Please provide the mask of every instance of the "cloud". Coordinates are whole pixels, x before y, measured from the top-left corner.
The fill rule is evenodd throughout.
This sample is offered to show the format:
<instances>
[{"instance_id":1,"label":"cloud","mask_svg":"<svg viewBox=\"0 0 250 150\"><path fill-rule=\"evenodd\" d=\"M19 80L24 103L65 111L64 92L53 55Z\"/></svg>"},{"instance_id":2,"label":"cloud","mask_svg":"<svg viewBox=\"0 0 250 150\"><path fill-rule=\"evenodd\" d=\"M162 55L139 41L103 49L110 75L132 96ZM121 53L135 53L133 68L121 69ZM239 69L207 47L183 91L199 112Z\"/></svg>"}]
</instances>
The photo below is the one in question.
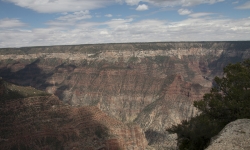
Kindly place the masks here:
<instances>
[{"instance_id":1,"label":"cloud","mask_svg":"<svg viewBox=\"0 0 250 150\"><path fill-rule=\"evenodd\" d=\"M250 9L250 1L249 1L244 4L237 7L235 8L238 9Z\"/></svg>"},{"instance_id":2,"label":"cloud","mask_svg":"<svg viewBox=\"0 0 250 150\"><path fill-rule=\"evenodd\" d=\"M91 16L89 11L87 10L85 11L79 11L71 13L62 13L62 16L59 17L54 20L46 22L45 24L51 26L72 26L76 24L76 22L79 23L79 21L80 21L91 18L93 17Z\"/></svg>"},{"instance_id":3,"label":"cloud","mask_svg":"<svg viewBox=\"0 0 250 150\"><path fill-rule=\"evenodd\" d=\"M187 15L191 14L191 11L187 9L179 9L178 12L180 15Z\"/></svg>"},{"instance_id":4,"label":"cloud","mask_svg":"<svg viewBox=\"0 0 250 150\"><path fill-rule=\"evenodd\" d=\"M236 2L232 2L232 4L238 4L240 2L238 1L234 1Z\"/></svg>"},{"instance_id":5,"label":"cloud","mask_svg":"<svg viewBox=\"0 0 250 150\"><path fill-rule=\"evenodd\" d=\"M129 5L138 5L140 1L144 1L142 0L125 0L125 2Z\"/></svg>"},{"instance_id":6,"label":"cloud","mask_svg":"<svg viewBox=\"0 0 250 150\"><path fill-rule=\"evenodd\" d=\"M60 21L58 20L54 21L53 19L53 21L49 21L44 24L51 26L56 26L60 27L65 26L71 26L75 25L75 22Z\"/></svg>"},{"instance_id":7,"label":"cloud","mask_svg":"<svg viewBox=\"0 0 250 150\"><path fill-rule=\"evenodd\" d=\"M88 10L84 11L80 11L72 13L69 13L68 15L68 13L56 19L63 21L78 21L80 20L92 18L92 16L90 14Z\"/></svg>"},{"instance_id":8,"label":"cloud","mask_svg":"<svg viewBox=\"0 0 250 150\"><path fill-rule=\"evenodd\" d=\"M84 10L90 10L99 8L104 7L113 3L118 2L117 0L5 0L5 1L13 3L18 6L34 10L34 11L42 13L48 13L67 12L74 12Z\"/></svg>"},{"instance_id":9,"label":"cloud","mask_svg":"<svg viewBox=\"0 0 250 150\"><path fill-rule=\"evenodd\" d=\"M197 18L207 16L214 14L215 13L202 12L200 13L194 13L189 15L190 17Z\"/></svg>"},{"instance_id":10,"label":"cloud","mask_svg":"<svg viewBox=\"0 0 250 150\"><path fill-rule=\"evenodd\" d=\"M51 26L47 28L36 28L31 30L17 29L8 30L4 29L0 29L0 47L18 47L22 46L51 45L83 44L94 43L108 43L131 42L143 42L166 41L216 41L239 40L249 40L250 36L250 18L236 19L228 19L209 17L191 17L183 20L171 22L170 21L151 19L138 21L131 19L114 19L104 22L80 22L73 27L57 26L59 27Z\"/></svg>"},{"instance_id":11,"label":"cloud","mask_svg":"<svg viewBox=\"0 0 250 150\"><path fill-rule=\"evenodd\" d=\"M108 35L109 33L108 32L104 30L105 31L101 31L100 34L103 35Z\"/></svg>"},{"instance_id":12,"label":"cloud","mask_svg":"<svg viewBox=\"0 0 250 150\"><path fill-rule=\"evenodd\" d=\"M114 15L110 14L106 14L105 17L112 17Z\"/></svg>"},{"instance_id":13,"label":"cloud","mask_svg":"<svg viewBox=\"0 0 250 150\"><path fill-rule=\"evenodd\" d=\"M0 28L12 28L25 26L25 23L23 23L17 19L9 19L8 18L0 20Z\"/></svg>"},{"instance_id":14,"label":"cloud","mask_svg":"<svg viewBox=\"0 0 250 150\"><path fill-rule=\"evenodd\" d=\"M125 2L127 4L132 6L137 5L141 2L143 2L160 7L164 7L183 6L192 6L202 4L212 4L224 1L225 0L4 0L4 1L13 3L18 6L26 8L31 9L37 12L44 13L73 12L85 10L91 10L107 6L112 4L117 3L121 4Z\"/></svg>"},{"instance_id":15,"label":"cloud","mask_svg":"<svg viewBox=\"0 0 250 150\"><path fill-rule=\"evenodd\" d=\"M162 7L166 7L181 6L193 6L201 4L212 4L220 2L222 2L225 0L142 0L143 2L147 2L152 4L155 5Z\"/></svg>"},{"instance_id":16,"label":"cloud","mask_svg":"<svg viewBox=\"0 0 250 150\"><path fill-rule=\"evenodd\" d=\"M138 11L143 11L148 10L148 6L144 4L140 5L135 9Z\"/></svg>"},{"instance_id":17,"label":"cloud","mask_svg":"<svg viewBox=\"0 0 250 150\"><path fill-rule=\"evenodd\" d=\"M103 25L107 25L108 27L109 28L114 30L118 30L122 29L123 31L124 27L129 26L133 20L134 19L130 18L128 19L113 19L109 21L102 23L100 24Z\"/></svg>"}]
</instances>

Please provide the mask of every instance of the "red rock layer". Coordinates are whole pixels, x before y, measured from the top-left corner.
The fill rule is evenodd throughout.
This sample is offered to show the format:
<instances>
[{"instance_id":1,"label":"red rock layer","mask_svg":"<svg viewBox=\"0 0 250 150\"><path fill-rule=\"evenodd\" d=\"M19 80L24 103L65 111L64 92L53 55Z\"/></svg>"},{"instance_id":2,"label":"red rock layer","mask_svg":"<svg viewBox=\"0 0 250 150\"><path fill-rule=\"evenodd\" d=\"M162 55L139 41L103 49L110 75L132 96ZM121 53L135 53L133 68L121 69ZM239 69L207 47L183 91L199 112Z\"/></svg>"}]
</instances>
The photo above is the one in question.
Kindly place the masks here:
<instances>
[{"instance_id":1,"label":"red rock layer","mask_svg":"<svg viewBox=\"0 0 250 150\"><path fill-rule=\"evenodd\" d=\"M143 150L147 147L147 142L143 133L139 126L132 125L126 125L116 119L109 117L95 106L91 107L74 107L64 104L55 96L44 96L40 97L35 97L12 100L1 100L0 111L1 109L0 120L1 120L0 127L0 149L70 149L102 150L115 150L119 149L130 150Z\"/></svg>"}]
</instances>

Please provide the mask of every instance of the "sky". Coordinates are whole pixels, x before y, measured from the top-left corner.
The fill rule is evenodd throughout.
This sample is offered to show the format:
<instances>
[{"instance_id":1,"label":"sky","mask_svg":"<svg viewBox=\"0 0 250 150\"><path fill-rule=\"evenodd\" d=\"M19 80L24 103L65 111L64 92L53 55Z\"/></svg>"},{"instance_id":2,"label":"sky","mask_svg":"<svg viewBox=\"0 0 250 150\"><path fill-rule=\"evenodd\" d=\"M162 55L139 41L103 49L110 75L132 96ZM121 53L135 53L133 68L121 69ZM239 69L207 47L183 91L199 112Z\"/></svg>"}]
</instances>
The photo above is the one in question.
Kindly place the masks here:
<instances>
[{"instance_id":1,"label":"sky","mask_svg":"<svg viewBox=\"0 0 250 150\"><path fill-rule=\"evenodd\" d=\"M189 41L229 41L250 40L250 0L0 0L0 48L11 47L41 46L60 45L92 44L101 43L118 43L141 42Z\"/></svg>"}]
</instances>

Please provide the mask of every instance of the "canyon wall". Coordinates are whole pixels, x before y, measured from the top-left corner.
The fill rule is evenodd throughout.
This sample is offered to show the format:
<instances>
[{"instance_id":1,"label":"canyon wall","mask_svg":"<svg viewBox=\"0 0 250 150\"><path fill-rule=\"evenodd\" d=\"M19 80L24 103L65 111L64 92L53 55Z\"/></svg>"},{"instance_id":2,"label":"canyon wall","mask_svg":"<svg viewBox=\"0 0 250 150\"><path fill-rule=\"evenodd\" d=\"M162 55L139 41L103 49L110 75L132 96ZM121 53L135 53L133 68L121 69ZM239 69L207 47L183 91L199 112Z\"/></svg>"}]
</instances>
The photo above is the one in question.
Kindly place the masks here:
<instances>
[{"instance_id":1,"label":"canyon wall","mask_svg":"<svg viewBox=\"0 0 250 150\"><path fill-rule=\"evenodd\" d=\"M14 85L1 80L0 81L0 117L1 121L0 128L0 149L8 150L17 149L35 149L39 150L52 149L78 150L82 149L89 150L144 150L148 148L144 132L142 130L138 125L130 124L125 124L118 120L110 117L95 106L88 106L74 107L62 102L54 95L50 95L44 92L35 89L31 87L23 87Z\"/></svg>"},{"instance_id":2,"label":"canyon wall","mask_svg":"<svg viewBox=\"0 0 250 150\"><path fill-rule=\"evenodd\" d=\"M0 76L6 80L20 85L31 86L48 92L56 95L64 102L74 106L96 106L110 116L115 118L125 123L135 123L140 125L145 133L149 144L157 149L176 148L176 136L167 133L165 129L172 125L176 124L197 114L198 110L193 107L193 101L202 99L203 94L209 91L213 83L212 79L216 76L221 76L223 67L229 63L237 62L250 57L250 42L246 41L244 42L171 42L149 43L106 44L86 45L59 46L12 48L0 49Z\"/></svg>"}]
</instances>

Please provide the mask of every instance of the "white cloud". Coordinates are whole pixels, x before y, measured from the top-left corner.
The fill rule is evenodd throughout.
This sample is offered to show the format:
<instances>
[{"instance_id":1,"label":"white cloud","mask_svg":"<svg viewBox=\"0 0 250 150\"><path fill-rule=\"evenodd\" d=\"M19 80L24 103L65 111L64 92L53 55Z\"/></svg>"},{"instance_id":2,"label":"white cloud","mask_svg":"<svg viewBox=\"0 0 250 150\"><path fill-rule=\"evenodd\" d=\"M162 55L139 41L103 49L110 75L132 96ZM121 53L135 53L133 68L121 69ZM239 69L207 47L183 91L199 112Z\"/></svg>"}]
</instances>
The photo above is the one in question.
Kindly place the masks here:
<instances>
[{"instance_id":1,"label":"white cloud","mask_svg":"<svg viewBox=\"0 0 250 150\"><path fill-rule=\"evenodd\" d=\"M214 14L215 13L202 12L200 13L194 13L189 15L190 17L197 18L207 16Z\"/></svg>"},{"instance_id":2,"label":"white cloud","mask_svg":"<svg viewBox=\"0 0 250 150\"><path fill-rule=\"evenodd\" d=\"M105 17L112 17L114 15L110 14L106 14Z\"/></svg>"},{"instance_id":3,"label":"white cloud","mask_svg":"<svg viewBox=\"0 0 250 150\"><path fill-rule=\"evenodd\" d=\"M184 0L183 2L182 0L182 5L185 6L192 6L202 4L212 4L220 2L223 2L225 0Z\"/></svg>"},{"instance_id":4,"label":"white cloud","mask_svg":"<svg viewBox=\"0 0 250 150\"><path fill-rule=\"evenodd\" d=\"M72 26L76 24L76 21L78 24L80 20L81 21L87 19L92 18L92 17L89 12L88 10L84 11L80 11L71 13L62 13L62 16L61 16L57 18L56 19L56 20L49 21L46 23L45 23L46 25L55 26Z\"/></svg>"},{"instance_id":5,"label":"white cloud","mask_svg":"<svg viewBox=\"0 0 250 150\"><path fill-rule=\"evenodd\" d=\"M49 21L46 23L44 24L51 26L57 26L59 27L62 26L60 27L65 26L72 26L76 24L73 22L60 21L56 20L57 21Z\"/></svg>"},{"instance_id":6,"label":"white cloud","mask_svg":"<svg viewBox=\"0 0 250 150\"><path fill-rule=\"evenodd\" d=\"M80 22L72 28L63 26L59 27L37 28L31 30L11 29L13 30L0 29L0 47L18 47L23 46L46 45L55 45L76 44L99 43L135 42L171 41L210 41L243 40L250 40L250 18L236 19L228 19L208 17L191 17L181 21L170 22L162 20L157 20L153 19L137 21L132 19L113 19L109 21L100 23L96 22Z\"/></svg>"},{"instance_id":7,"label":"white cloud","mask_svg":"<svg viewBox=\"0 0 250 150\"><path fill-rule=\"evenodd\" d=\"M138 11L143 11L148 10L148 6L145 4L141 4L143 5L139 5L136 9Z\"/></svg>"},{"instance_id":8,"label":"white cloud","mask_svg":"<svg viewBox=\"0 0 250 150\"><path fill-rule=\"evenodd\" d=\"M0 28L12 28L25 26L25 23L23 23L17 19L9 19L8 18L0 20Z\"/></svg>"},{"instance_id":9,"label":"white cloud","mask_svg":"<svg viewBox=\"0 0 250 150\"><path fill-rule=\"evenodd\" d=\"M170 6L170 7L177 6L192 6L202 4L212 4L220 2L222 2L225 0L140 0L143 2L147 2L161 7L165 7ZM134 0L130 0L132 1Z\"/></svg>"},{"instance_id":10,"label":"white cloud","mask_svg":"<svg viewBox=\"0 0 250 150\"><path fill-rule=\"evenodd\" d=\"M125 2L129 5L138 5L140 1L144 1L142 0L125 0Z\"/></svg>"},{"instance_id":11,"label":"white cloud","mask_svg":"<svg viewBox=\"0 0 250 150\"><path fill-rule=\"evenodd\" d=\"M60 13L67 12L74 12L84 10L90 10L99 8L107 6L115 3L119 3L121 4L124 2L129 5L133 5L131 6L137 5L141 2L143 2L157 6L162 7L184 6L192 6L202 4L212 4L224 1L225 0L3 0L5 1L13 3L18 6L34 10L34 11L42 13L51 13L62 12ZM244 7L238 7L240 8L238 9L242 8Z\"/></svg>"},{"instance_id":12,"label":"white cloud","mask_svg":"<svg viewBox=\"0 0 250 150\"><path fill-rule=\"evenodd\" d=\"M209 40L250 40L250 17L241 19L224 19L223 17L219 17L210 12L193 13L190 8L183 7L177 11L181 15L186 15L189 17L181 21L172 22L163 20L150 19L137 21L132 19L136 17L131 15L129 19L121 18L117 19L107 18L105 19L111 19L105 22L90 22L89 18L93 16L100 16L100 14L90 14L89 10L107 6L113 3L127 4L134 7L137 6L136 10L147 10L150 5L162 7L176 7L172 9L178 8L181 6L192 6L202 4L212 4L224 1L225 0L91 0L93 1L85 0L5 0L13 3L19 6L31 9L38 12L49 13L59 12L60 17L47 22L48 27L40 28L34 28L30 30L25 30L26 24L17 19L0 19L0 47L16 47L23 46L46 45L78 44L95 43L135 42L169 41L190 41L200 40L204 41ZM250 9L250 2L247 2L243 5L236 7L238 9ZM116 17L118 15L106 14L105 17Z\"/></svg>"},{"instance_id":13,"label":"white cloud","mask_svg":"<svg viewBox=\"0 0 250 150\"><path fill-rule=\"evenodd\" d=\"M89 12L88 10L84 11L80 11L72 13L68 13L56 19L63 21L76 21L86 19L88 19L92 17Z\"/></svg>"},{"instance_id":14,"label":"white cloud","mask_svg":"<svg viewBox=\"0 0 250 150\"><path fill-rule=\"evenodd\" d=\"M123 0L115 0L117 3L122 4L123 4Z\"/></svg>"},{"instance_id":15,"label":"white cloud","mask_svg":"<svg viewBox=\"0 0 250 150\"><path fill-rule=\"evenodd\" d=\"M103 35L108 35L109 33L108 32L104 30L105 31L101 31L100 34Z\"/></svg>"},{"instance_id":16,"label":"white cloud","mask_svg":"<svg viewBox=\"0 0 250 150\"><path fill-rule=\"evenodd\" d=\"M236 2L232 2L232 4L238 4L240 2L238 1L234 1Z\"/></svg>"},{"instance_id":17,"label":"white cloud","mask_svg":"<svg viewBox=\"0 0 250 150\"><path fill-rule=\"evenodd\" d=\"M5 0L5 1L14 3L14 4L19 6L22 7L31 9L38 12L45 13L66 12L74 12L84 10L90 10L98 8L104 7L113 3L117 2L117 0Z\"/></svg>"},{"instance_id":18,"label":"white cloud","mask_svg":"<svg viewBox=\"0 0 250 150\"><path fill-rule=\"evenodd\" d=\"M109 27L108 28L113 30L113 32L119 31L123 31L128 29L129 26L133 20L132 18L128 19L113 19L109 21L102 23L101 24L101 25L105 25Z\"/></svg>"},{"instance_id":19,"label":"white cloud","mask_svg":"<svg viewBox=\"0 0 250 150\"><path fill-rule=\"evenodd\" d=\"M191 11L187 9L179 9L178 12L180 15L187 15L191 14Z\"/></svg>"},{"instance_id":20,"label":"white cloud","mask_svg":"<svg viewBox=\"0 0 250 150\"><path fill-rule=\"evenodd\" d=\"M250 9L250 1L249 1L244 4L237 7L235 8L238 9Z\"/></svg>"}]
</instances>

